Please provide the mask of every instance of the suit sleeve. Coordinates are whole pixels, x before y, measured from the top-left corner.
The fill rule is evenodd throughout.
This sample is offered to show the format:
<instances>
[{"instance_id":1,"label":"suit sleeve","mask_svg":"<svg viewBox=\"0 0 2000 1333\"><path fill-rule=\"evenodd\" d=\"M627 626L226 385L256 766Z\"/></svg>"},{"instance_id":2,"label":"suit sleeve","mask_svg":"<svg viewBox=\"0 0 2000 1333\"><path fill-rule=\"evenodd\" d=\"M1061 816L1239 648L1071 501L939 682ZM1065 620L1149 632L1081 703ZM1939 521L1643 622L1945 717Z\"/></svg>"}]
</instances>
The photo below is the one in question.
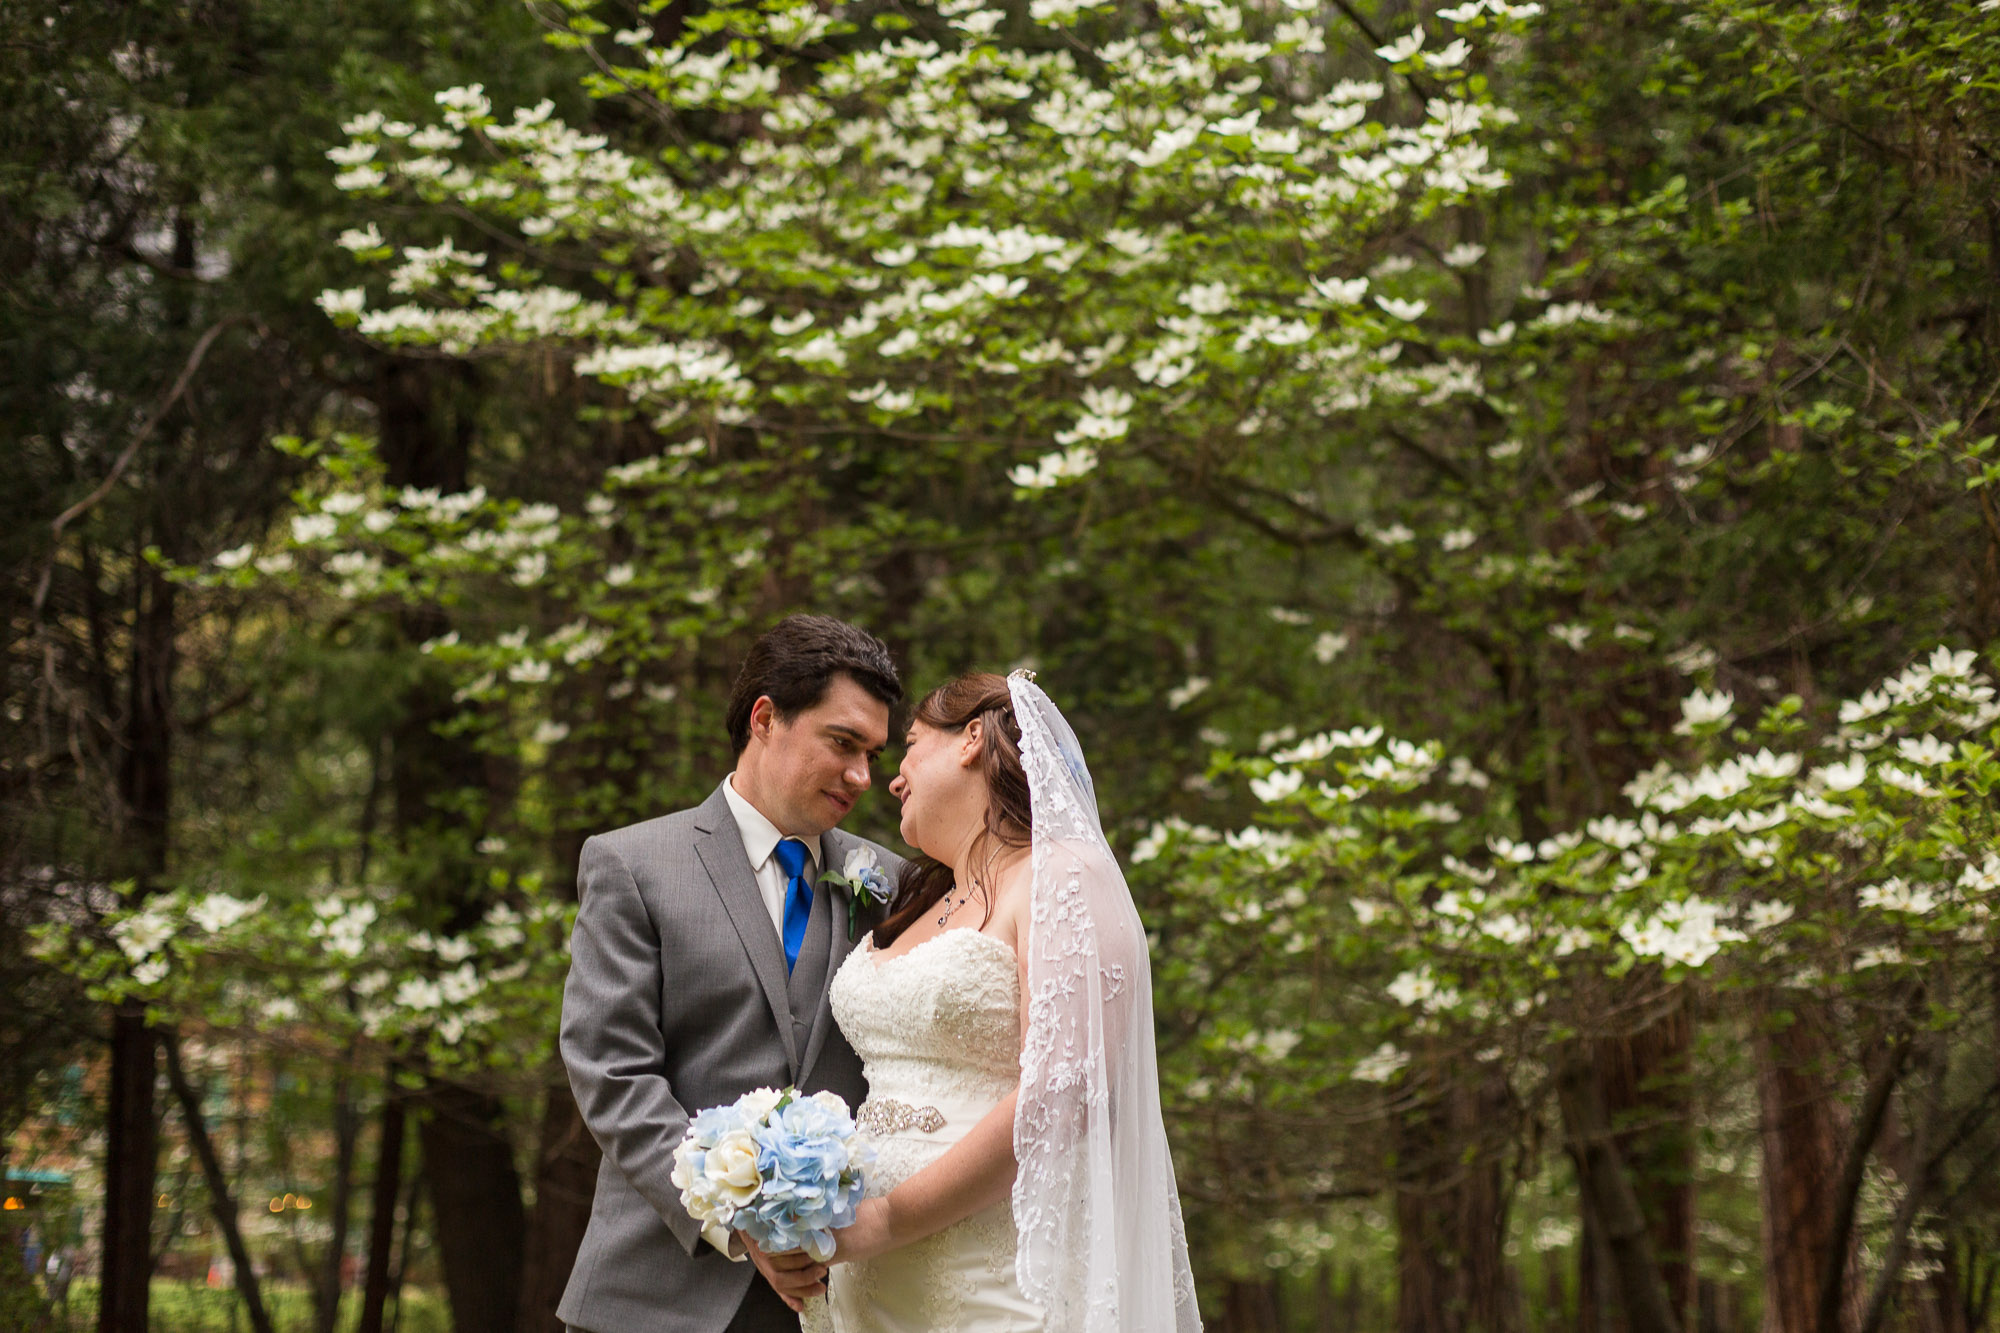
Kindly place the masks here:
<instances>
[{"instance_id":1,"label":"suit sleeve","mask_svg":"<svg viewBox=\"0 0 2000 1333\"><path fill-rule=\"evenodd\" d=\"M595 837L583 844L579 869L579 909L571 940L571 964L565 988L559 1046L582 1117L606 1157L655 1210L685 1250L692 1256L703 1238L701 1225L682 1207L679 1190L672 1182L673 1155L690 1120L665 1077L666 1057L663 1020L659 1009L663 977L660 934L624 861Z\"/></svg>"}]
</instances>

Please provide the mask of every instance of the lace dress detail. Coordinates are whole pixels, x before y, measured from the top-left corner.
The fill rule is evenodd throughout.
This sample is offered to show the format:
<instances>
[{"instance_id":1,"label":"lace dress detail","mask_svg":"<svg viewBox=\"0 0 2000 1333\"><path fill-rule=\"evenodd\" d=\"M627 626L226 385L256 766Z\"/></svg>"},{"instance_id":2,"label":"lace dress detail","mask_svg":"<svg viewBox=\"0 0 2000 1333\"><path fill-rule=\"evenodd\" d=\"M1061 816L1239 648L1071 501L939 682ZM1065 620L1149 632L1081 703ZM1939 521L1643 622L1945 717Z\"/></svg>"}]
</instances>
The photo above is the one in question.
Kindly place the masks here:
<instances>
[{"instance_id":1,"label":"lace dress detail","mask_svg":"<svg viewBox=\"0 0 2000 1333\"><path fill-rule=\"evenodd\" d=\"M905 954L883 958L865 940L837 973L830 990L831 1007L843 1034L863 1060L870 1093L856 1115L870 1130L877 1157L866 1193L881 1196L937 1160L1019 1083L1019 986L1017 957L1006 943L971 928L957 928L926 941ZM810 1302L803 1323L808 1333L1042 1333L1040 1309L1023 1297L1015 1279L1015 1231L1011 1205L1005 1200L930 1237L865 1263L835 1266L827 1302Z\"/></svg>"}]
</instances>

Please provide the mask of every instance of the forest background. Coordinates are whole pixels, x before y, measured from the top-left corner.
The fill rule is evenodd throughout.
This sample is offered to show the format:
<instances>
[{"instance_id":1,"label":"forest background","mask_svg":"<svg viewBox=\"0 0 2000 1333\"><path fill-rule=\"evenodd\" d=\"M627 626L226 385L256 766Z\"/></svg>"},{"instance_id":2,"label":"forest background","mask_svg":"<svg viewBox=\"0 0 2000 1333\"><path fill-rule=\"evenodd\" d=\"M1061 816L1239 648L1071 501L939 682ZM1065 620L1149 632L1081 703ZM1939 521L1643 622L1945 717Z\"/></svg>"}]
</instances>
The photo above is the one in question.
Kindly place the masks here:
<instances>
[{"instance_id":1,"label":"forest background","mask_svg":"<svg viewBox=\"0 0 2000 1333\"><path fill-rule=\"evenodd\" d=\"M1973 1332L1991 1323L2000 1249L1994 693L1980 666L1999 634L2000 3L1897 1L1862 7L1714 0L1432 7L1350 0L975 4L224 0L85 5L29 0L0 12L0 402L6 723L0 735L0 1137L10 1254L71 1254L83 1268L61 1301L21 1263L0 1264L7 1327L550 1330L597 1164L552 1050L577 847L591 832L697 802L729 767L719 707L749 639L789 610L846 615L886 638L919 692L963 668L1032 665L1077 726L1153 942L1164 1092L1206 1318L1221 1330ZM893 843L894 812L878 788L850 826Z\"/></svg>"}]
</instances>

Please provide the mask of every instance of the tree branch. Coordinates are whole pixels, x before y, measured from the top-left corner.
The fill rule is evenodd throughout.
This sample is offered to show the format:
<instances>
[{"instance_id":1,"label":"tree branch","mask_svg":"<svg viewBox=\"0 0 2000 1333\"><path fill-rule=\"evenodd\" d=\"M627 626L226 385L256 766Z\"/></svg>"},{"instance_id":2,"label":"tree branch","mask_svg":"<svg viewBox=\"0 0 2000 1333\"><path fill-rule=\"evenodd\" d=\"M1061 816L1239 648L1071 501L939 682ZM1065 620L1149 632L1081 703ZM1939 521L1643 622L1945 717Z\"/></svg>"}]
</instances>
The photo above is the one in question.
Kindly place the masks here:
<instances>
[{"instance_id":1,"label":"tree branch","mask_svg":"<svg viewBox=\"0 0 2000 1333\"><path fill-rule=\"evenodd\" d=\"M1385 427L1385 434L1403 448L1418 457L1436 471L1463 485L1468 484L1468 479L1465 474L1455 463L1394 426Z\"/></svg>"},{"instance_id":2,"label":"tree branch","mask_svg":"<svg viewBox=\"0 0 2000 1333\"><path fill-rule=\"evenodd\" d=\"M257 1275L238 1223L238 1205L230 1192L225 1170L207 1129L199 1094L188 1081L182 1064L177 1033L163 1029L161 1039L169 1081L181 1108L183 1121L200 1162L216 1223L223 1234L233 1262L237 1291L242 1295L254 1333L273 1333L273 1327L262 1299Z\"/></svg>"},{"instance_id":3,"label":"tree branch","mask_svg":"<svg viewBox=\"0 0 2000 1333\"><path fill-rule=\"evenodd\" d=\"M1841 1310L1851 1238L1867 1162L1886 1117L1891 1098L1911 1045L1907 1037L1892 1043L1867 1090L1843 1167L1835 1198L1826 1272L1822 1275L1818 1302L1817 1323L1820 1333L1841 1333Z\"/></svg>"},{"instance_id":4,"label":"tree branch","mask_svg":"<svg viewBox=\"0 0 2000 1333\"><path fill-rule=\"evenodd\" d=\"M116 485L134 460L139 449L151 436L171 409L185 393L207 353L224 330L238 323L255 322L250 316L238 314L226 317L209 327L198 340L169 391L148 415L99 485L83 498L63 511L51 522L51 537L58 542L67 526L103 500ZM33 605L38 620L44 607L56 560L53 549L36 587Z\"/></svg>"}]
</instances>

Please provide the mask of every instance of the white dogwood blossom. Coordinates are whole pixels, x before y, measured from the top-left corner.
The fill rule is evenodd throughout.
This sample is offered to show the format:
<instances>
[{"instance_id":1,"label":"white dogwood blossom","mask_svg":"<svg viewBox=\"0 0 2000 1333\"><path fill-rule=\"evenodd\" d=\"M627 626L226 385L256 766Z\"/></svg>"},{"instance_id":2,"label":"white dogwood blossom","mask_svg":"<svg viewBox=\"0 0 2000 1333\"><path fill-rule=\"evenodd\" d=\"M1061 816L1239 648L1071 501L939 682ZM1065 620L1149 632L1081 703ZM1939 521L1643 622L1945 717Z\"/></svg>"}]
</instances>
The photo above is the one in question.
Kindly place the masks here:
<instances>
[{"instance_id":1,"label":"white dogwood blossom","mask_svg":"<svg viewBox=\"0 0 2000 1333\"><path fill-rule=\"evenodd\" d=\"M1891 878L1879 884L1863 888L1856 898L1860 906L1886 911L1922 915L1933 911L1938 905L1938 899L1932 888L1921 884L1912 885L1899 878Z\"/></svg>"},{"instance_id":2,"label":"white dogwood blossom","mask_svg":"<svg viewBox=\"0 0 2000 1333\"><path fill-rule=\"evenodd\" d=\"M885 416L954 419L1005 411L1017 383L1075 409L1036 431L1057 449L1001 464L1023 499L1120 472L1101 463L1207 433L1255 443L1279 428L1405 402L1425 409L1486 392L1478 367L1465 362L1394 366L1410 328L1485 252L1461 242L1421 267L1379 243L1385 233L1504 184L1482 138L1513 118L1470 73L1484 44L1512 38L1521 8L1430 46L1419 26L1383 48L1423 86L1421 104L1391 106L1388 82L1320 77L1323 25L1237 0L1174 0L1156 23L1074 22L1094 7L1077 0L1039 0L1031 14L1065 32L1061 46L1018 45L1004 10L967 2L950 6L951 42L879 34L801 66L798 43L839 30L845 17L803 6L727 3L666 36L636 26L614 34L619 57L593 91L629 91L666 116L750 116L762 132L660 158L564 124L548 102L505 111L477 84L438 91L436 124L400 126L373 112L350 116L334 153L343 189L398 193L439 209L473 214L530 256L547 244L616 253L639 298L611 304L563 282L577 263L500 265L447 241L398 247L376 222L341 237L350 254L385 266L388 304L358 286L328 291L328 316L386 345L432 345L455 354L533 343L567 351L578 373L613 384L661 429L759 427L807 411L829 432L880 427ZM1222 380L1252 388L1249 402L1201 388ZM660 303L668 271L699 275Z\"/></svg>"},{"instance_id":3,"label":"white dogwood blossom","mask_svg":"<svg viewBox=\"0 0 2000 1333\"><path fill-rule=\"evenodd\" d=\"M1724 723L1733 715L1735 701L1732 695L1719 691L1711 693L1697 690L1681 701L1682 718L1675 730L1682 734L1691 734L1696 729Z\"/></svg>"},{"instance_id":4,"label":"white dogwood blossom","mask_svg":"<svg viewBox=\"0 0 2000 1333\"><path fill-rule=\"evenodd\" d=\"M1398 1075L1410 1063L1410 1056L1392 1043L1385 1042L1369 1055L1357 1063L1351 1072L1351 1077L1359 1081L1374 1083L1386 1083Z\"/></svg>"},{"instance_id":5,"label":"white dogwood blossom","mask_svg":"<svg viewBox=\"0 0 2000 1333\"><path fill-rule=\"evenodd\" d=\"M263 905L263 896L247 901L222 893L208 895L188 911L189 920L205 932L219 934L229 929L238 922L256 913Z\"/></svg>"},{"instance_id":6,"label":"white dogwood blossom","mask_svg":"<svg viewBox=\"0 0 2000 1333\"><path fill-rule=\"evenodd\" d=\"M1260 802L1269 803L1280 801L1298 791L1303 786L1304 776L1297 769L1279 768L1263 778L1250 780L1250 788Z\"/></svg>"}]
</instances>

